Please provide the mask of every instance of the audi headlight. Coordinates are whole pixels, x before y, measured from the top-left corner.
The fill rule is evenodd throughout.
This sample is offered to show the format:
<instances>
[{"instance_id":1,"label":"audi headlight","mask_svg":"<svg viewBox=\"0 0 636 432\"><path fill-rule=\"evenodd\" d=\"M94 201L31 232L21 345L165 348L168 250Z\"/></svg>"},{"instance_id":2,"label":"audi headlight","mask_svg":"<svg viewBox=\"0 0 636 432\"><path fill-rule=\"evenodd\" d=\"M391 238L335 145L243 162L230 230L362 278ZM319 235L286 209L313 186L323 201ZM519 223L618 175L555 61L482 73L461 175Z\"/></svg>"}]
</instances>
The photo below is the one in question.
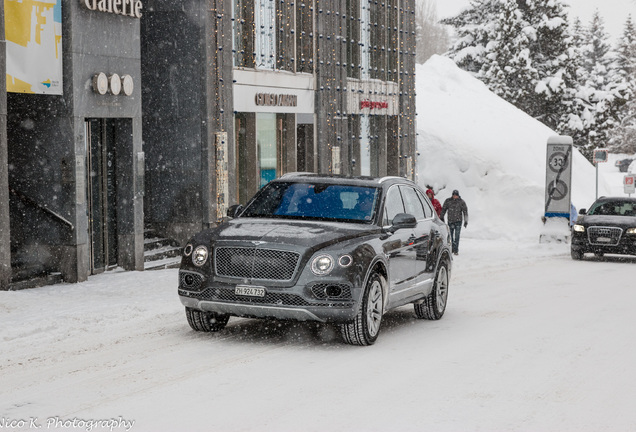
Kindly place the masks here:
<instances>
[{"instance_id":1,"label":"audi headlight","mask_svg":"<svg viewBox=\"0 0 636 432\"><path fill-rule=\"evenodd\" d=\"M585 227L582 225L576 224L574 225L573 226L573 230L576 232L585 232Z\"/></svg>"},{"instance_id":2,"label":"audi headlight","mask_svg":"<svg viewBox=\"0 0 636 432\"><path fill-rule=\"evenodd\" d=\"M312 261L311 265L311 269L314 274L319 275L326 275L330 273L334 267L334 259L330 255L324 254L318 256Z\"/></svg>"},{"instance_id":3,"label":"audi headlight","mask_svg":"<svg viewBox=\"0 0 636 432\"><path fill-rule=\"evenodd\" d=\"M636 234L636 228L630 228L626 230L626 234Z\"/></svg>"},{"instance_id":4,"label":"audi headlight","mask_svg":"<svg viewBox=\"0 0 636 432\"><path fill-rule=\"evenodd\" d=\"M196 247L192 253L192 260L193 264L200 267L200 266L204 265L207 260L208 256L208 249L204 246L200 246Z\"/></svg>"}]
</instances>

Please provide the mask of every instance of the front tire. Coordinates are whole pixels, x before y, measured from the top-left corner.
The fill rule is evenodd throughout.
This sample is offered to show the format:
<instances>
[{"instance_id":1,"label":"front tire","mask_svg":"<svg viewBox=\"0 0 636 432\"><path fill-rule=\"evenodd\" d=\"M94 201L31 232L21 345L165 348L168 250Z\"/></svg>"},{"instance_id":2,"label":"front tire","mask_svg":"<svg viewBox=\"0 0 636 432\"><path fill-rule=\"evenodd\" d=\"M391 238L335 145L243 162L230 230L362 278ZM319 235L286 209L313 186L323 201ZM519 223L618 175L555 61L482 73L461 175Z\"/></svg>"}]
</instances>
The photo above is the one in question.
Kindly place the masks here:
<instances>
[{"instance_id":1,"label":"front tire","mask_svg":"<svg viewBox=\"0 0 636 432\"><path fill-rule=\"evenodd\" d=\"M366 346L374 344L379 334L384 308L384 293L383 288L385 284L382 276L373 272L368 281L363 296L358 313L353 321L349 323L341 324L340 329L343 339L347 343L353 345Z\"/></svg>"},{"instance_id":2,"label":"front tire","mask_svg":"<svg viewBox=\"0 0 636 432\"><path fill-rule=\"evenodd\" d=\"M186 307L186 317L191 328L196 331L209 332L216 332L222 330L226 325L229 320L229 315L224 315L211 312L206 312Z\"/></svg>"},{"instance_id":3,"label":"front tire","mask_svg":"<svg viewBox=\"0 0 636 432\"><path fill-rule=\"evenodd\" d=\"M582 260L583 258L583 252L579 251L580 250L571 249L571 256L573 260Z\"/></svg>"},{"instance_id":4,"label":"front tire","mask_svg":"<svg viewBox=\"0 0 636 432\"><path fill-rule=\"evenodd\" d=\"M432 291L425 299L423 302L414 304L414 308L416 316L421 319L433 320L437 320L441 319L445 311L448 297L448 290L449 280L448 267L445 262L440 262L437 271Z\"/></svg>"}]
</instances>

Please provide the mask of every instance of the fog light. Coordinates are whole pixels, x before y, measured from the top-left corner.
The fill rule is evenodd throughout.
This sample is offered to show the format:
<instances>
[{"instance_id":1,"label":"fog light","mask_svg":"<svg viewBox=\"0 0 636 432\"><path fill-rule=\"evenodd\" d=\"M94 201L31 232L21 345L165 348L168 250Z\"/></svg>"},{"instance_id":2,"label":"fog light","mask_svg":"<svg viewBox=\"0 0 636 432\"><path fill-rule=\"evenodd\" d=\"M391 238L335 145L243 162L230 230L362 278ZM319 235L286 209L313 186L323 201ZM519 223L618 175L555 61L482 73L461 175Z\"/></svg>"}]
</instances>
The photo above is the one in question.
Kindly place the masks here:
<instances>
[{"instance_id":1,"label":"fog light","mask_svg":"<svg viewBox=\"0 0 636 432\"><path fill-rule=\"evenodd\" d=\"M342 294L342 288L338 286L328 286L325 290L326 295L329 297L340 297Z\"/></svg>"}]
</instances>

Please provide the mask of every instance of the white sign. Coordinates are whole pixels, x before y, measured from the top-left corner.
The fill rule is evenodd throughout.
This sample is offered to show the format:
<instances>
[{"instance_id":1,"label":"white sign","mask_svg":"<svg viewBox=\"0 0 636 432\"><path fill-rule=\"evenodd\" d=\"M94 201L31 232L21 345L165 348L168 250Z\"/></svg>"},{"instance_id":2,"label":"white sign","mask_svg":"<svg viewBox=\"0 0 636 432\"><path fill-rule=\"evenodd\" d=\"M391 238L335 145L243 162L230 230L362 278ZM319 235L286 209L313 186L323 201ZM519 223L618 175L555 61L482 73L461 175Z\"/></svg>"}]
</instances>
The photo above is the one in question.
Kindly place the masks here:
<instances>
[{"instance_id":1,"label":"white sign","mask_svg":"<svg viewBox=\"0 0 636 432\"><path fill-rule=\"evenodd\" d=\"M630 174L624 176L624 192L627 194L632 194L636 192L636 174Z\"/></svg>"},{"instance_id":2,"label":"white sign","mask_svg":"<svg viewBox=\"0 0 636 432\"><path fill-rule=\"evenodd\" d=\"M573 145L572 138L568 136L555 136L549 138L547 145L546 176L545 205L545 217L565 217L569 218L571 201L571 171L572 147Z\"/></svg>"}]
</instances>

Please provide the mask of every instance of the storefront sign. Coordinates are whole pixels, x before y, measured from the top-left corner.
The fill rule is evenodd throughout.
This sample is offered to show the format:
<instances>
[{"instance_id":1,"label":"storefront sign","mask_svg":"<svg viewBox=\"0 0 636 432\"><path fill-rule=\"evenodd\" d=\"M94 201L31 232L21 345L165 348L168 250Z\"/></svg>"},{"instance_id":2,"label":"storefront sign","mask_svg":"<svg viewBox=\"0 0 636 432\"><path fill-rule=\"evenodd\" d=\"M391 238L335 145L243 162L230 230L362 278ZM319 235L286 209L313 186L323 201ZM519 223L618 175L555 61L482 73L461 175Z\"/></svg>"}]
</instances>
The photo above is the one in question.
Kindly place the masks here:
<instances>
[{"instance_id":1,"label":"storefront sign","mask_svg":"<svg viewBox=\"0 0 636 432\"><path fill-rule=\"evenodd\" d=\"M283 94L261 93L257 93L255 96L255 102L256 106L271 106L292 107L296 107L298 104L298 99L297 95L291 94Z\"/></svg>"},{"instance_id":2,"label":"storefront sign","mask_svg":"<svg viewBox=\"0 0 636 432\"><path fill-rule=\"evenodd\" d=\"M141 18L142 14L141 12L143 7L141 0L81 0L89 10L97 11L127 16L135 18Z\"/></svg>"}]
</instances>

